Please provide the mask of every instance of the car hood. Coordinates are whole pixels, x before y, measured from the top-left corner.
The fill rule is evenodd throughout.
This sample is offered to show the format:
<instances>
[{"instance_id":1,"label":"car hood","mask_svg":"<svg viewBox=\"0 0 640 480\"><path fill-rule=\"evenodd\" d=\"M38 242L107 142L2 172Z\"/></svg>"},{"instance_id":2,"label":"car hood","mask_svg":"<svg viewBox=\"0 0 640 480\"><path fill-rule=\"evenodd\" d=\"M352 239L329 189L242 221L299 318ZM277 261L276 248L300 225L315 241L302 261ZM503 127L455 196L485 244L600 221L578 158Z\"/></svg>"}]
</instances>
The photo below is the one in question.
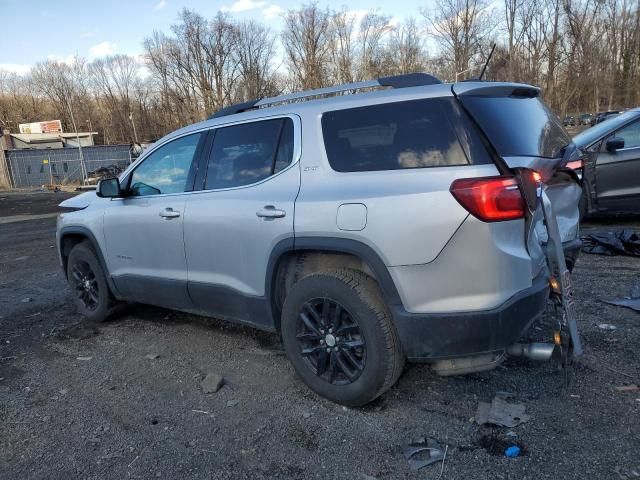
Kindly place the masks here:
<instances>
[{"instance_id":1,"label":"car hood","mask_svg":"<svg viewBox=\"0 0 640 480\"><path fill-rule=\"evenodd\" d=\"M95 191L90 191L78 195L74 197L68 199L59 204L59 207L66 209L74 209L74 210L87 208L97 197Z\"/></svg>"}]
</instances>

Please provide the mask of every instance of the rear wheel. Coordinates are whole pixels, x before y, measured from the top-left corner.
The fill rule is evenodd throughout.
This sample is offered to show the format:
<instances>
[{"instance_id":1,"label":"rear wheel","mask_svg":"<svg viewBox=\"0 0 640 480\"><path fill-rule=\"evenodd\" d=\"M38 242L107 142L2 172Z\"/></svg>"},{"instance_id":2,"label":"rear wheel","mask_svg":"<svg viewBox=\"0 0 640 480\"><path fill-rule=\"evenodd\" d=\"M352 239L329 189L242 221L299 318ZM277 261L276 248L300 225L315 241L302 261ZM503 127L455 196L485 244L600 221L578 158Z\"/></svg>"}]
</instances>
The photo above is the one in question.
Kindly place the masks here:
<instances>
[{"instance_id":1,"label":"rear wheel","mask_svg":"<svg viewBox=\"0 0 640 480\"><path fill-rule=\"evenodd\" d=\"M396 381L402 370L404 359L395 329L375 281L361 272L345 269L309 275L293 285L285 300L282 318L282 337L287 354L297 373L308 386L322 396L341 404L356 406L363 405L373 400L390 388Z\"/></svg>"},{"instance_id":2,"label":"rear wheel","mask_svg":"<svg viewBox=\"0 0 640 480\"><path fill-rule=\"evenodd\" d=\"M114 302L107 283L106 277L95 252L89 244L85 242L76 245L72 248L67 261L67 277L78 311L89 320L97 322L105 321L109 316Z\"/></svg>"}]
</instances>

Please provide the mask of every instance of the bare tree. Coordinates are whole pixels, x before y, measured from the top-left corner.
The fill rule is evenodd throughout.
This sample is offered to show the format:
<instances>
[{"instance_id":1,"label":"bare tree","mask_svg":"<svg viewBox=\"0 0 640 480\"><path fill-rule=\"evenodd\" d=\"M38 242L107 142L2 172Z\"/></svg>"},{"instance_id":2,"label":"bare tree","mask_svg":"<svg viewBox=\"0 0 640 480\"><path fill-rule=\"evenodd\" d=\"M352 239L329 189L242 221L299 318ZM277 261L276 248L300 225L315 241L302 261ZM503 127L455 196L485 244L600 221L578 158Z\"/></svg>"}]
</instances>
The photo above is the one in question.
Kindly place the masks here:
<instances>
[{"instance_id":1,"label":"bare tree","mask_svg":"<svg viewBox=\"0 0 640 480\"><path fill-rule=\"evenodd\" d=\"M474 66L473 58L480 54L481 46L493 29L490 16L489 5L486 0L436 0L434 10L430 11L425 8L420 11L426 19L432 35L439 45L445 58L452 67L451 75L454 79L456 75L465 73Z\"/></svg>"},{"instance_id":2,"label":"bare tree","mask_svg":"<svg viewBox=\"0 0 640 480\"><path fill-rule=\"evenodd\" d=\"M132 57L124 55L117 55L96 60L90 64L88 69L97 103L105 103L104 107L111 112L110 118L111 125L102 125L112 131L117 129L119 138L126 138L130 141L134 140L129 118L132 114L132 102L139 73L139 66Z\"/></svg>"},{"instance_id":3,"label":"bare tree","mask_svg":"<svg viewBox=\"0 0 640 480\"><path fill-rule=\"evenodd\" d=\"M275 57L275 36L268 27L263 26L254 21L237 24L237 46L234 54L239 76L239 100L255 99L274 94L277 90L274 78L274 68L273 61Z\"/></svg>"},{"instance_id":4,"label":"bare tree","mask_svg":"<svg viewBox=\"0 0 640 480\"><path fill-rule=\"evenodd\" d=\"M285 24L282 34L283 46L293 79L302 89L311 89L325 86L328 80L328 62L330 58L330 40L329 36L330 24L330 11L321 9L315 2L304 6L299 10L291 10L284 16Z\"/></svg>"},{"instance_id":5,"label":"bare tree","mask_svg":"<svg viewBox=\"0 0 640 480\"><path fill-rule=\"evenodd\" d=\"M411 18L404 23L393 30L390 40L388 50L392 65L394 74L402 74L422 71L425 67L425 57L424 48L415 19Z\"/></svg>"},{"instance_id":6,"label":"bare tree","mask_svg":"<svg viewBox=\"0 0 640 480\"><path fill-rule=\"evenodd\" d=\"M360 23L358 39L359 39L359 54L358 79L362 80L366 79L379 77L384 69L385 53L385 46L384 42L385 38L393 29L390 23L391 17L373 12L368 12L362 19Z\"/></svg>"},{"instance_id":7,"label":"bare tree","mask_svg":"<svg viewBox=\"0 0 640 480\"><path fill-rule=\"evenodd\" d=\"M361 18L345 8L335 11L311 3L284 15L284 29L278 37L262 22L239 22L221 12L210 18L184 8L168 32L153 31L143 44L146 71L143 75L137 58L121 55L87 62L79 57L70 62L44 62L36 65L28 74L20 75L0 71L0 126L16 130L19 123L59 117L68 131L93 126L106 142L129 142L132 138L128 114L132 114L141 140L153 140L179 127L200 120L229 103L271 95L302 88L308 89L382 76L425 70L447 79L464 78L479 73L479 66L489 51L488 44L494 41L498 44L487 71L487 79L525 82L541 86L546 102L560 114L635 106L640 102L640 0L504 0L499 4L485 0L436 0L432 8L420 9L428 33L437 41L431 56L427 54L416 19L411 17L399 24L380 11L370 11Z\"/></svg>"},{"instance_id":8,"label":"bare tree","mask_svg":"<svg viewBox=\"0 0 640 480\"><path fill-rule=\"evenodd\" d=\"M355 25L355 16L344 8L334 13L331 17L330 45L331 67L331 79L337 83L349 83L354 81L355 74L354 57L354 48L353 41Z\"/></svg>"}]
</instances>

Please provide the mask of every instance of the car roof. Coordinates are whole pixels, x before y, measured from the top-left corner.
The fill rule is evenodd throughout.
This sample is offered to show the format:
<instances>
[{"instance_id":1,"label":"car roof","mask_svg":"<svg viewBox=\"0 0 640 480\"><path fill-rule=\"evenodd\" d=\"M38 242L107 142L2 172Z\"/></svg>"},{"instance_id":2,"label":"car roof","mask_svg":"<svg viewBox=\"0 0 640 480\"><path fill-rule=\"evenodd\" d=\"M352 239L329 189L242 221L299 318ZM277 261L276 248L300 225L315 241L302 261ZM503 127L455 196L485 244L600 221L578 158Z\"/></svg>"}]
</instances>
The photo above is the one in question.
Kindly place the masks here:
<instances>
[{"instance_id":1,"label":"car roof","mask_svg":"<svg viewBox=\"0 0 640 480\"><path fill-rule=\"evenodd\" d=\"M538 95L540 89L524 84L506 82L468 81L453 83L443 83L428 74L427 76L437 81L421 85L413 86L410 81L406 86L400 81L397 86L385 85L386 80L410 77L415 74L409 74L396 77L388 77L374 81L360 82L322 89L301 92L259 101L245 102L225 108L233 112L233 107L240 108L241 112L219 115L220 111L208 119L182 128L169 134L157 143L163 143L172 138L188 133L235 123L286 115L312 116L321 114L327 111L338 110L363 106L426 98L449 97L455 95L507 95L515 89L524 89ZM359 88L363 83L366 90L358 93L351 93ZM393 87L373 90L376 86L375 82L381 82L378 87ZM328 97L326 93L314 94L325 89L329 94L337 93ZM251 108L255 104L259 108ZM243 107L250 108L242 111Z\"/></svg>"}]
</instances>

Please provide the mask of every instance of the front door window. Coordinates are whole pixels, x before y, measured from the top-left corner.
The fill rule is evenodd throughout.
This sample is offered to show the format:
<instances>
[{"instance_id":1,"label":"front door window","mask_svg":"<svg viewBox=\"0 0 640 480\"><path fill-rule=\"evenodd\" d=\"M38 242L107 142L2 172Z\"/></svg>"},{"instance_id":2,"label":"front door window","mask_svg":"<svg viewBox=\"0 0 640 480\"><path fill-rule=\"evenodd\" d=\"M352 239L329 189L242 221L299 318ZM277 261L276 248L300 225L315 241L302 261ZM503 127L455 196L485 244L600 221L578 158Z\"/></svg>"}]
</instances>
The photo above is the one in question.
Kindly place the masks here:
<instances>
[{"instance_id":1,"label":"front door window","mask_svg":"<svg viewBox=\"0 0 640 480\"><path fill-rule=\"evenodd\" d=\"M132 196L144 196L161 194L180 193L186 190L190 167L202 133L200 133L185 136L170 142L157 149L146 158L142 162L134 171L131 178L130 189Z\"/></svg>"}]
</instances>

